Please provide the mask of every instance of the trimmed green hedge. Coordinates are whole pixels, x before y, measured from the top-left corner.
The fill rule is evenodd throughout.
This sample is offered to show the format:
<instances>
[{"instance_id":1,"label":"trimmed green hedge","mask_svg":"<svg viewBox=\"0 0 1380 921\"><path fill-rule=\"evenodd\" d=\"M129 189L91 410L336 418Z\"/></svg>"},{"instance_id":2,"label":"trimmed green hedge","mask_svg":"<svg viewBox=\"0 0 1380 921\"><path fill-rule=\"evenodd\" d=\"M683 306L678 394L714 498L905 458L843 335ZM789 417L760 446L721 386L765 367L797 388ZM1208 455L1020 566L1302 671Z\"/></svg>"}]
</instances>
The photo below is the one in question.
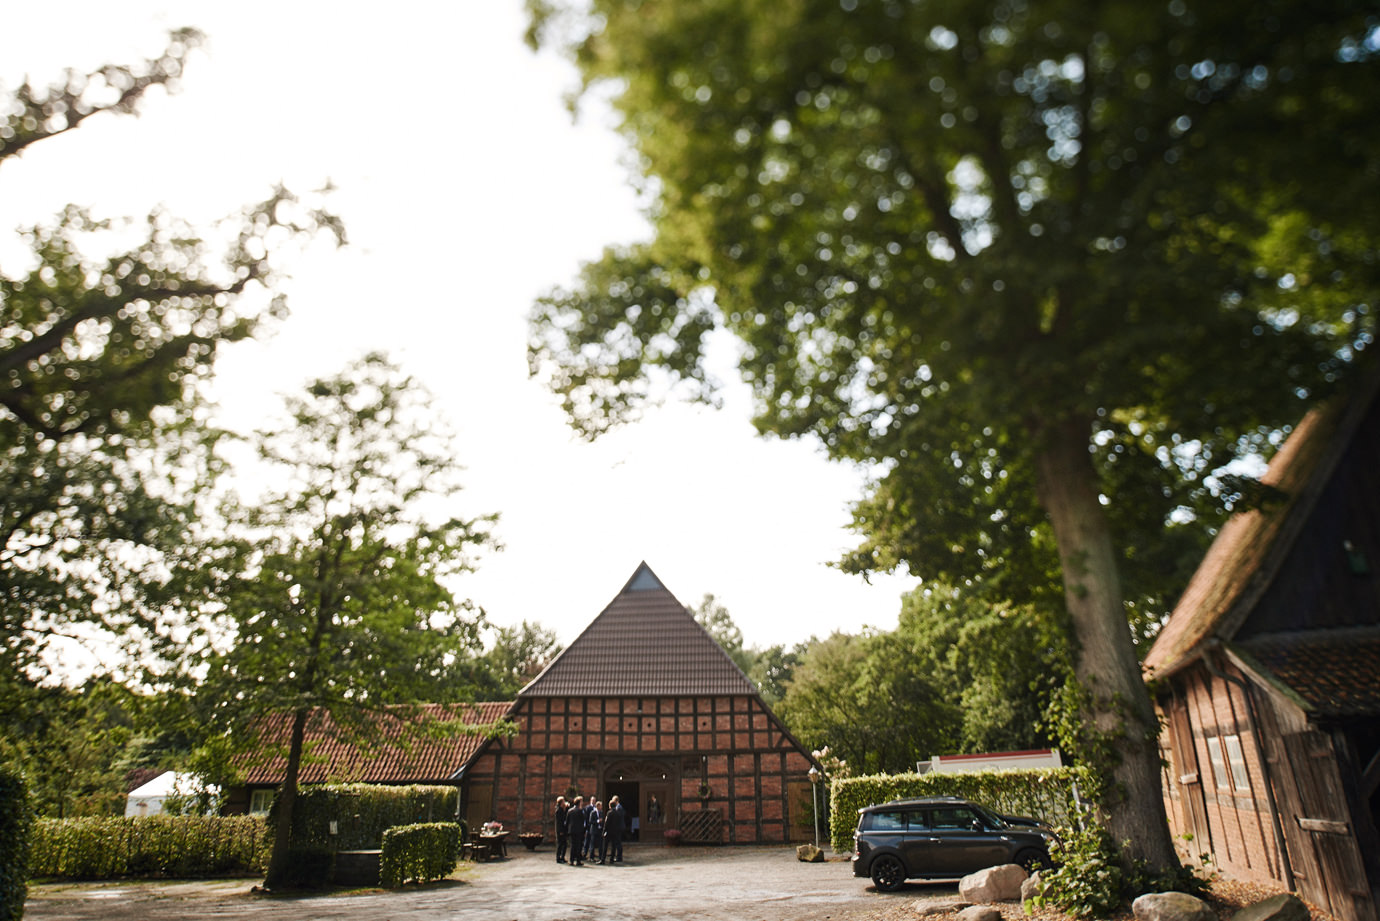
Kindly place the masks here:
<instances>
[{"instance_id":1,"label":"trimmed green hedge","mask_svg":"<svg viewBox=\"0 0 1380 921\"><path fill-rule=\"evenodd\" d=\"M859 809L897 799L926 796L954 795L970 799L1000 813L1032 816L1053 825L1074 825L1080 810L1075 800L1075 788L1085 803L1096 798L1098 787L1095 776L1083 768L1061 767L1027 770L1008 770L965 773L906 773L837 779L831 785L830 831L831 845L836 852L850 852Z\"/></svg>"},{"instance_id":2,"label":"trimmed green hedge","mask_svg":"<svg viewBox=\"0 0 1380 921\"><path fill-rule=\"evenodd\" d=\"M458 862L460 849L461 829L458 823L444 822L395 827L384 831L380 864L380 884L386 888L398 888L408 880L423 882L445 878L453 872Z\"/></svg>"},{"instance_id":3,"label":"trimmed green hedge","mask_svg":"<svg viewBox=\"0 0 1380 921\"><path fill-rule=\"evenodd\" d=\"M458 810L458 788L444 785L418 785L398 786L367 784L342 784L338 785L308 785L300 790L293 808L292 839L294 848L325 848L336 851L380 848L385 831L395 826L454 821ZM336 823L335 834L331 834L331 821ZM270 823L276 815L276 811L270 813Z\"/></svg>"},{"instance_id":4,"label":"trimmed green hedge","mask_svg":"<svg viewBox=\"0 0 1380 921\"><path fill-rule=\"evenodd\" d=\"M145 817L92 817L68 819L39 819L34 827L30 872L34 878L105 879L124 877L157 876L190 878L263 874L273 845L268 824L259 816L149 816Z\"/></svg>"},{"instance_id":5,"label":"trimmed green hedge","mask_svg":"<svg viewBox=\"0 0 1380 921\"><path fill-rule=\"evenodd\" d=\"M18 921L22 916L27 893L28 867L30 852L30 836L33 818L32 806L23 776L17 769L0 764L0 921Z\"/></svg>"}]
</instances>

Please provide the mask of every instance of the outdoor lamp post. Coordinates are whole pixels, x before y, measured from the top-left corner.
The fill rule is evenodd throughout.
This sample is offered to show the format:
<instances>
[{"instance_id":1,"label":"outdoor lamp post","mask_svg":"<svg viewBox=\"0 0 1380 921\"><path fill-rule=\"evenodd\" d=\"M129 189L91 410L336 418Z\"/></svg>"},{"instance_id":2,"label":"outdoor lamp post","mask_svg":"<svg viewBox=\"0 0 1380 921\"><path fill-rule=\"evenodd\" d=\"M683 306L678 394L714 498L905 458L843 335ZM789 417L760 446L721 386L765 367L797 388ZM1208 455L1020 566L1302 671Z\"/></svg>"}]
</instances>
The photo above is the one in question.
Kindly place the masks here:
<instances>
[{"instance_id":1,"label":"outdoor lamp post","mask_svg":"<svg viewBox=\"0 0 1380 921\"><path fill-rule=\"evenodd\" d=\"M814 815L815 837L815 847L819 849L819 828L818 789L822 776L820 771L817 766L812 765L808 773L809 778L812 784Z\"/></svg>"}]
</instances>

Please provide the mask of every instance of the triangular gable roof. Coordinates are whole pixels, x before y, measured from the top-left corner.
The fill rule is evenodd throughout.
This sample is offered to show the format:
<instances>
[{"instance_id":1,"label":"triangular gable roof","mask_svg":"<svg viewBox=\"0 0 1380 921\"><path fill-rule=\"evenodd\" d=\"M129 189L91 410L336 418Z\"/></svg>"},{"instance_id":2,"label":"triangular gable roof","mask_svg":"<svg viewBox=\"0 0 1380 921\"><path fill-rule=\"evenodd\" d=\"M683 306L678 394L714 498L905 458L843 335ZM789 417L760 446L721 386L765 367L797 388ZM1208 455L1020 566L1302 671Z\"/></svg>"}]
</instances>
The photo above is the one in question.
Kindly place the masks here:
<instances>
[{"instance_id":1,"label":"triangular gable roof","mask_svg":"<svg viewBox=\"0 0 1380 921\"><path fill-rule=\"evenodd\" d=\"M519 699L534 697L612 697L758 694L754 685L684 606L663 585L646 563L642 562L619 594L547 668L518 693Z\"/></svg>"},{"instance_id":2,"label":"triangular gable roof","mask_svg":"<svg viewBox=\"0 0 1380 921\"><path fill-rule=\"evenodd\" d=\"M1210 643L1230 641L1271 583L1376 396L1380 375L1368 374L1352 400L1337 398L1309 411L1272 460L1260 482L1275 489L1282 498L1233 515L1221 529L1143 662L1146 672L1162 676L1173 672L1195 659Z\"/></svg>"},{"instance_id":3,"label":"triangular gable roof","mask_svg":"<svg viewBox=\"0 0 1380 921\"><path fill-rule=\"evenodd\" d=\"M441 783L452 781L487 738L481 734L450 733L437 737L412 738L410 746L399 744L405 726L459 720L474 726L491 724L504 718L512 707L512 702L484 702L466 705L424 704L404 711L414 718L406 721L387 712L378 714L378 728L384 740L361 748L344 733L327 712L317 711L308 718L306 740L309 745L299 772L298 783L352 782L375 783ZM279 784L285 778L286 755L277 754L267 760L257 759L244 765L243 782L248 785ZM285 751L288 742L292 716L286 713L265 718L259 725L260 749L275 746Z\"/></svg>"}]
</instances>

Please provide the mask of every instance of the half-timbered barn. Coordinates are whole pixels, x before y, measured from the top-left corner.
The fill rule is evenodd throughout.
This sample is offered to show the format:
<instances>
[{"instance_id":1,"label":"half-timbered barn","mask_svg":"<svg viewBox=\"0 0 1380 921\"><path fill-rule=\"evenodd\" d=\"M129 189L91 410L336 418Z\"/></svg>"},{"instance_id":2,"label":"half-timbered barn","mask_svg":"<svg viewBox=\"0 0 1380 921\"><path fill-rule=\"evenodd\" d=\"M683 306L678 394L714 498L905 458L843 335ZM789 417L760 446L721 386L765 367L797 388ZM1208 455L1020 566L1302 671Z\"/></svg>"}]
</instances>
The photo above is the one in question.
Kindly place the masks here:
<instances>
[{"instance_id":1,"label":"half-timbered barn","mask_svg":"<svg viewBox=\"0 0 1380 921\"><path fill-rule=\"evenodd\" d=\"M1342 921L1376 920L1380 885L1380 812L1380 526L1380 408L1373 379L1352 398L1310 412L1273 459L1265 476L1266 495L1256 508L1236 514L1225 524L1144 663L1163 716L1166 809L1189 858L1207 854L1218 871L1230 877L1282 883Z\"/></svg>"},{"instance_id":2,"label":"half-timbered barn","mask_svg":"<svg viewBox=\"0 0 1380 921\"><path fill-rule=\"evenodd\" d=\"M520 831L547 831L556 796L619 796L642 840L660 839L667 829L679 829L687 842L744 843L803 841L811 835L810 757L763 701L752 682L645 564L640 565L621 592L555 660L520 692L507 717L519 726L515 736L487 740L463 771L462 788L469 825L493 819Z\"/></svg>"}]
</instances>

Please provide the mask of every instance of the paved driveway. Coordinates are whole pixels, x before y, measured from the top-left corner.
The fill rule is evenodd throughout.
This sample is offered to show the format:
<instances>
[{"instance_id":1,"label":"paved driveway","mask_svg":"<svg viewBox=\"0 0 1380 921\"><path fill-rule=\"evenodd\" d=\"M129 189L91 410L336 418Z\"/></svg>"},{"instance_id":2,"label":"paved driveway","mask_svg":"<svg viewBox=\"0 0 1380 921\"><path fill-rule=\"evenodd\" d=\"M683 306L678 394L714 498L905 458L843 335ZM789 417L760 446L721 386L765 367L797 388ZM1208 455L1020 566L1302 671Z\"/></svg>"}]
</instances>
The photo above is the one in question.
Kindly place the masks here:
<instances>
[{"instance_id":1,"label":"paved driveway","mask_svg":"<svg viewBox=\"0 0 1380 921\"><path fill-rule=\"evenodd\" d=\"M30 921L85 921L90 918L123 921L165 921L188 918L252 919L266 921L312 921L316 919L444 921L639 921L643 919L777 921L861 921L918 898L953 896L954 884L914 885L895 895L877 893L867 880L854 878L846 859L810 864L797 861L793 847L672 848L649 844L627 846L625 865L573 867L556 863L549 845L531 853L517 846L506 859L479 865L464 864L453 880L389 893L372 892L284 898L251 893L255 880L57 884L31 887L24 917Z\"/></svg>"}]
</instances>

